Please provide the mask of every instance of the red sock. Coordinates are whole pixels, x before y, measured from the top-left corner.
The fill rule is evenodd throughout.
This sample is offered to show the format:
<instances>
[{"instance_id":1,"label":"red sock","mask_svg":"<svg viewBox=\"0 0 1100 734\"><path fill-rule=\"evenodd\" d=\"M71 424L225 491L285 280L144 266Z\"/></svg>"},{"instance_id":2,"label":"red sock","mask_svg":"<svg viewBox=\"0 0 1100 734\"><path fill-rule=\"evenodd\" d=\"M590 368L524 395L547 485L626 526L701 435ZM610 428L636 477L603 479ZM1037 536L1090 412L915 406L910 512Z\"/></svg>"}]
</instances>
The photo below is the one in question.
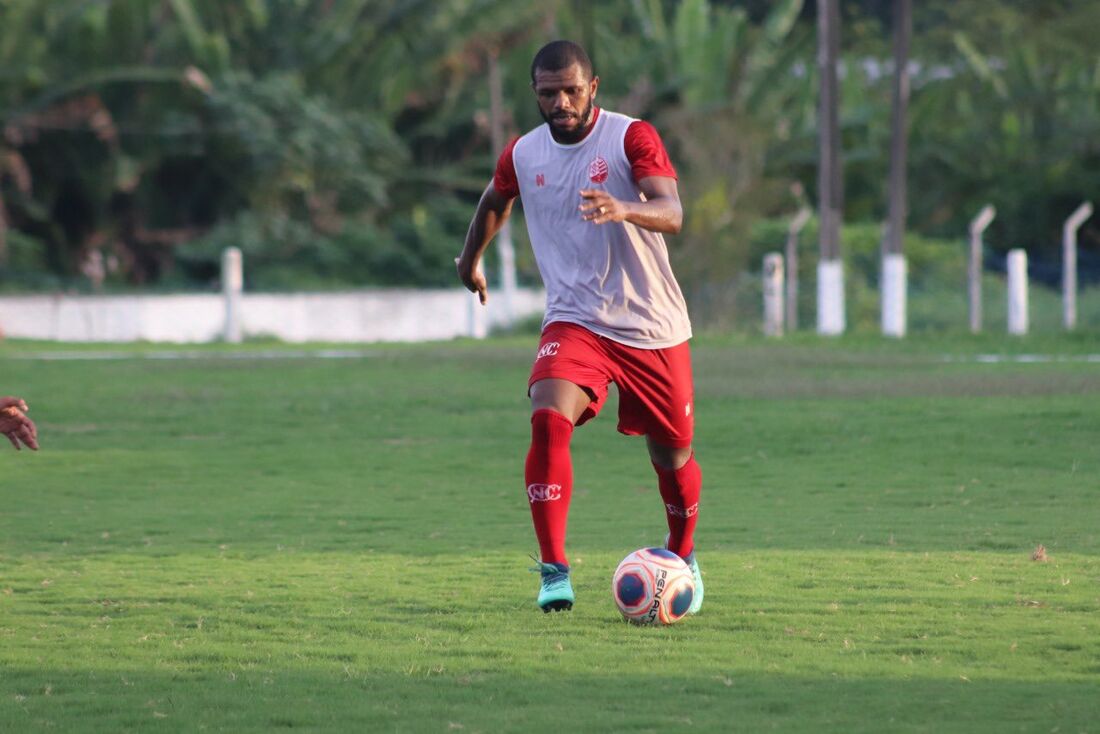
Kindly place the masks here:
<instances>
[{"instance_id":1,"label":"red sock","mask_svg":"<svg viewBox=\"0 0 1100 734\"><path fill-rule=\"evenodd\" d=\"M667 548L682 557L688 556L694 549L693 535L697 521L698 504L701 492L702 474L693 454L683 466L675 470L654 466L658 476L660 493L665 504L667 520L670 533Z\"/></svg>"},{"instance_id":2,"label":"red sock","mask_svg":"<svg viewBox=\"0 0 1100 734\"><path fill-rule=\"evenodd\" d=\"M546 563L568 564L565 552L565 542L568 512L573 482L570 446L573 424L568 418L551 409L538 409L532 415L532 440L525 467L525 478L532 517L540 548L541 560Z\"/></svg>"}]
</instances>

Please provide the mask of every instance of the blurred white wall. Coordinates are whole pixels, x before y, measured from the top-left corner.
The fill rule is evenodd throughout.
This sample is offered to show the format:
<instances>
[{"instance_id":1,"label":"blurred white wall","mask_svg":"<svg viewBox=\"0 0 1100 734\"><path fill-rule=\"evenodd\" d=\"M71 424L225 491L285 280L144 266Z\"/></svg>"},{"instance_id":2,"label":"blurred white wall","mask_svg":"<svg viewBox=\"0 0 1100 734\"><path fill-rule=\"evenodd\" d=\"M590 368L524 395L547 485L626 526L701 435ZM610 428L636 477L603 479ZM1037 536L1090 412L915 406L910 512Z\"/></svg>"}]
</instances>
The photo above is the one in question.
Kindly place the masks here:
<instances>
[{"instance_id":1,"label":"blurred white wall","mask_svg":"<svg viewBox=\"0 0 1100 734\"><path fill-rule=\"evenodd\" d=\"M479 326L471 323L470 293L456 289L436 290L390 289L334 293L244 294L241 298L241 324L243 337L274 337L287 342L327 341L332 342L410 342L445 339L472 335ZM6 337L77 342L121 342L140 341L182 343L210 342L224 337L226 314L225 298L219 294L197 295L87 296L62 295L0 296L0 331ZM491 327L503 326L510 319L505 305L510 305L517 320L543 313L546 298L543 290L517 289L511 304L506 304L500 293L491 293L484 315Z\"/></svg>"}]
</instances>

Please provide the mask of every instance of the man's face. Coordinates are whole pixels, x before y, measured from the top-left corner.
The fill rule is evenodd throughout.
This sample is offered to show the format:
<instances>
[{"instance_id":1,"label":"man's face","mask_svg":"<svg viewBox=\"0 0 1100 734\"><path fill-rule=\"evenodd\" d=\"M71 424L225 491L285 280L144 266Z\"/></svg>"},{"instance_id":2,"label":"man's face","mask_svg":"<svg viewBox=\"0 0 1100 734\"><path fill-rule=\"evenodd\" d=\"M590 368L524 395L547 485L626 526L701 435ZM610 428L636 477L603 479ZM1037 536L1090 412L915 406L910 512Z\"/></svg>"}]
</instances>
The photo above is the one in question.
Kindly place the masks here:
<instances>
[{"instance_id":1,"label":"man's face","mask_svg":"<svg viewBox=\"0 0 1100 734\"><path fill-rule=\"evenodd\" d=\"M599 81L598 76L588 80L579 63L566 68L552 71L536 68L533 86L541 115L550 126L553 137L559 142L568 143L579 141L583 136L591 120L593 105Z\"/></svg>"}]
</instances>

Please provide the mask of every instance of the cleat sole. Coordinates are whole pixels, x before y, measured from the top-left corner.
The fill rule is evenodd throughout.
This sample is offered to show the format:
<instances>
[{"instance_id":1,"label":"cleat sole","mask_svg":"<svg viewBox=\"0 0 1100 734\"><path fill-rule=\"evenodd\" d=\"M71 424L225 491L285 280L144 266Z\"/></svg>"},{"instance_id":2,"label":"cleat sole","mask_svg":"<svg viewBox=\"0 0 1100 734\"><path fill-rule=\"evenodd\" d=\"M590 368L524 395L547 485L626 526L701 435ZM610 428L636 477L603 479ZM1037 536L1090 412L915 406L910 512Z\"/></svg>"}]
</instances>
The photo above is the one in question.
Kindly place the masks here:
<instances>
[{"instance_id":1,"label":"cleat sole","mask_svg":"<svg viewBox=\"0 0 1100 734\"><path fill-rule=\"evenodd\" d=\"M549 613L553 611L571 611L573 604L573 602L566 600L550 601L541 607L544 613Z\"/></svg>"}]
</instances>

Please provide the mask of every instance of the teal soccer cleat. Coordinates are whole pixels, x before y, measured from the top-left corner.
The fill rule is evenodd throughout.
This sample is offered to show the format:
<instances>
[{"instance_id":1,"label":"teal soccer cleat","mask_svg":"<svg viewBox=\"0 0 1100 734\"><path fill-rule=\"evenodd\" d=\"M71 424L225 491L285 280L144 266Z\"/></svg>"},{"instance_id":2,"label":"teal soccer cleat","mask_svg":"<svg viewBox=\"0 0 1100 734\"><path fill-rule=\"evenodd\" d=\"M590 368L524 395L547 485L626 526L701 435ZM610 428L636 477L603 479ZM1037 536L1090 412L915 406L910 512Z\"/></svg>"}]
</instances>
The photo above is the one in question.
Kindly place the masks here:
<instances>
[{"instance_id":1,"label":"teal soccer cleat","mask_svg":"<svg viewBox=\"0 0 1100 734\"><path fill-rule=\"evenodd\" d=\"M688 609L688 613L693 615L698 613L702 605L704 596L704 586L700 568L695 556L694 548L690 555L683 559L692 571L695 588L691 604ZM666 550L670 536L666 535L664 543Z\"/></svg>"},{"instance_id":2,"label":"teal soccer cleat","mask_svg":"<svg viewBox=\"0 0 1100 734\"><path fill-rule=\"evenodd\" d=\"M698 613L702 605L704 596L704 587L702 578L700 568L696 560L694 550L688 557L684 559L691 570L693 575L695 588L691 604L688 609L688 613L693 615Z\"/></svg>"},{"instance_id":3,"label":"teal soccer cleat","mask_svg":"<svg viewBox=\"0 0 1100 734\"><path fill-rule=\"evenodd\" d=\"M537 601L539 607L545 612L568 610L572 608L575 598L570 578L570 569L566 564L546 563L536 560L537 567L530 569L541 573L541 585Z\"/></svg>"}]
</instances>

